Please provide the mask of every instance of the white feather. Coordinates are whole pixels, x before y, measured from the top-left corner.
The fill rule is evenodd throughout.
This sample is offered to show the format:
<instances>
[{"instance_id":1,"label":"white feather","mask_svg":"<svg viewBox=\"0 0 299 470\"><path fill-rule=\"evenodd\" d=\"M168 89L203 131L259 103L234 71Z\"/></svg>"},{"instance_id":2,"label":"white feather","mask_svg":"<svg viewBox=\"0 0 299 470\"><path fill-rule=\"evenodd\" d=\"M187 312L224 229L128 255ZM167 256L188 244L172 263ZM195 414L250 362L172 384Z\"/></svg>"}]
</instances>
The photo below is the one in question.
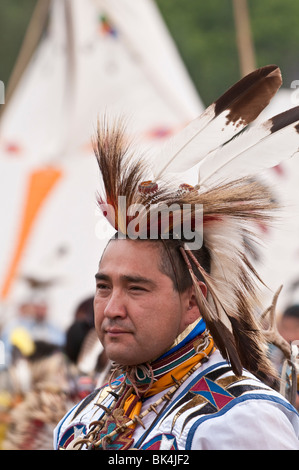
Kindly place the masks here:
<instances>
[{"instance_id":1,"label":"white feather","mask_svg":"<svg viewBox=\"0 0 299 470\"><path fill-rule=\"evenodd\" d=\"M227 116L230 111L226 110L215 119L214 103L200 116L196 119L192 121L179 133L168 141L154 160L152 166L155 180L159 179L166 169L168 173L177 173L185 171L197 164L203 158L212 151L233 137L241 129L231 122L227 125Z\"/></svg>"},{"instance_id":2,"label":"white feather","mask_svg":"<svg viewBox=\"0 0 299 470\"><path fill-rule=\"evenodd\" d=\"M180 132L166 143L161 151L152 161L152 169L155 180L159 180L164 173L175 173L187 171L216 149L226 143L257 117L266 106L277 91L281 84L281 75L278 67L271 65L256 70L241 79L212 104L197 118L192 121Z\"/></svg>"},{"instance_id":3,"label":"white feather","mask_svg":"<svg viewBox=\"0 0 299 470\"><path fill-rule=\"evenodd\" d=\"M256 174L264 169L272 167L293 156L299 149L299 133L295 126L298 125L299 121L291 124L275 132L271 132L272 120L270 120L259 126L253 127L219 149L200 163L198 168L199 174L199 185L204 186L207 181L209 185L212 183L218 183Z\"/></svg>"}]
</instances>

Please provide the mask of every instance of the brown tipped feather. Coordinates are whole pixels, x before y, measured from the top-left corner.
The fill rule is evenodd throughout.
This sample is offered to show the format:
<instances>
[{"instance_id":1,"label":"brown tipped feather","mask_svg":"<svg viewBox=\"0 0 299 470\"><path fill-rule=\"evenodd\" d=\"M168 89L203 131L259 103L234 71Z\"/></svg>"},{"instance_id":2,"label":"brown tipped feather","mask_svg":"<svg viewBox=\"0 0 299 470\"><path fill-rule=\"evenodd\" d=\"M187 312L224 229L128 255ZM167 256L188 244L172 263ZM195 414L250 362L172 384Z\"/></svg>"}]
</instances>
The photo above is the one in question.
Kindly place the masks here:
<instances>
[{"instance_id":1,"label":"brown tipped feather","mask_svg":"<svg viewBox=\"0 0 299 470\"><path fill-rule=\"evenodd\" d=\"M247 75L234 85L215 102L215 114L218 115L226 109L230 109L227 117L228 121L236 122L241 120L246 125L253 121L269 103L270 101L282 84L282 79L280 69L275 65L270 65L260 68Z\"/></svg>"},{"instance_id":2,"label":"brown tipped feather","mask_svg":"<svg viewBox=\"0 0 299 470\"><path fill-rule=\"evenodd\" d=\"M197 164L233 138L238 133L255 119L268 104L282 84L281 74L279 68L273 64L256 70L240 80L213 103L197 118L192 121L182 130L165 144L161 151L153 161L152 168L155 180L163 179L166 173L180 173L187 170Z\"/></svg>"}]
</instances>

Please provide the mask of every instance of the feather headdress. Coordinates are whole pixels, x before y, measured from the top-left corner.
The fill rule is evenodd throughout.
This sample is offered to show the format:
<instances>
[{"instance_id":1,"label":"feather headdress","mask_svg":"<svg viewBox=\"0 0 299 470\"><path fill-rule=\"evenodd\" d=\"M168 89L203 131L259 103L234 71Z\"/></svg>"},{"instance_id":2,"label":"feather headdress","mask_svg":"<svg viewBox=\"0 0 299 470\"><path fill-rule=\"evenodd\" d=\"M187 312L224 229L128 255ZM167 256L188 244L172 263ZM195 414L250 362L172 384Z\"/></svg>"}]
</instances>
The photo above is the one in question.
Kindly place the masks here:
<instances>
[{"instance_id":1,"label":"feather headdress","mask_svg":"<svg viewBox=\"0 0 299 470\"><path fill-rule=\"evenodd\" d=\"M281 85L281 75L278 67L270 65L254 71L232 87L210 106L207 110L167 143L160 154L149 163L130 154L130 146L127 141L124 127L120 122L111 128L106 125L99 126L94 148L104 184L104 191L98 200L103 213L118 232L130 237L130 229L134 228L133 238L154 238L152 234L164 240L171 236L180 241L180 251L188 267L195 290L200 311L222 355L230 362L235 373L239 376L243 367L260 376L269 377L270 366L265 355L263 338L255 318L255 310L257 303L257 284L261 281L249 259L245 241L249 241L252 247L255 240L255 221L268 221L276 205L270 191L253 177L262 169L273 166L298 152L299 142L299 108L295 108L271 119L262 125L250 128L249 125L267 105ZM190 241L182 229L186 208L191 232L195 233L197 229L197 216L201 218L203 230L203 242L211 257L210 273L202 267L190 245ZM179 187L172 183L181 173L196 165L199 169L198 183L194 188L183 181ZM203 279L208 289L208 297L204 297L198 286L198 278ZM168 215L168 226L163 217L163 209L172 208Z\"/></svg>"}]
</instances>

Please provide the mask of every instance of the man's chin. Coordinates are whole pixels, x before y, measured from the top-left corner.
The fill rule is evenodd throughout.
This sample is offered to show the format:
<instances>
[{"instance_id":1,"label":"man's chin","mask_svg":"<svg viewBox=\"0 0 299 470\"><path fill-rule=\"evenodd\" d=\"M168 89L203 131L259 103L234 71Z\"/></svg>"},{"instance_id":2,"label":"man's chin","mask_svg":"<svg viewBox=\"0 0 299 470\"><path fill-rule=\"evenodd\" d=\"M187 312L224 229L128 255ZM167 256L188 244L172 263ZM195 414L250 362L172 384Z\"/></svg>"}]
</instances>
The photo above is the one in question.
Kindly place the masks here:
<instances>
[{"instance_id":1,"label":"man's chin","mask_svg":"<svg viewBox=\"0 0 299 470\"><path fill-rule=\"evenodd\" d=\"M139 354L132 354L132 352L128 353L124 351L122 353L121 348L111 348L107 347L106 352L107 356L110 360L111 361L117 364L124 366L133 366L144 363L150 361L144 360L143 361L143 357L139 356L137 355Z\"/></svg>"}]
</instances>

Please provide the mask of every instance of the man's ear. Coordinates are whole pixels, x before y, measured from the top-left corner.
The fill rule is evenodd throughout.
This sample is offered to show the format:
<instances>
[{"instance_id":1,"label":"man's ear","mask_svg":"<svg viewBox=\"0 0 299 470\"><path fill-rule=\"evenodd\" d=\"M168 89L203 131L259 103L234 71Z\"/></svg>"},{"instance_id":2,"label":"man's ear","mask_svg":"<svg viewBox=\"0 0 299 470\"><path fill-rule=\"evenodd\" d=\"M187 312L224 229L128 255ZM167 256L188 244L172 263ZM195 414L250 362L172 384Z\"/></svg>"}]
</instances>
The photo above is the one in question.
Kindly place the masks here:
<instances>
[{"instance_id":1,"label":"man's ear","mask_svg":"<svg viewBox=\"0 0 299 470\"><path fill-rule=\"evenodd\" d=\"M201 281L198 281L198 284L205 298L207 297L207 287L205 283Z\"/></svg>"},{"instance_id":2,"label":"man's ear","mask_svg":"<svg viewBox=\"0 0 299 470\"><path fill-rule=\"evenodd\" d=\"M192 323L202 316L198 306L196 299L194 287L192 286L190 289L189 297L188 302L188 310L186 316L186 323L187 325ZM200 288L205 298L207 295L207 289L206 284L200 281L198 281L198 285Z\"/></svg>"}]
</instances>

